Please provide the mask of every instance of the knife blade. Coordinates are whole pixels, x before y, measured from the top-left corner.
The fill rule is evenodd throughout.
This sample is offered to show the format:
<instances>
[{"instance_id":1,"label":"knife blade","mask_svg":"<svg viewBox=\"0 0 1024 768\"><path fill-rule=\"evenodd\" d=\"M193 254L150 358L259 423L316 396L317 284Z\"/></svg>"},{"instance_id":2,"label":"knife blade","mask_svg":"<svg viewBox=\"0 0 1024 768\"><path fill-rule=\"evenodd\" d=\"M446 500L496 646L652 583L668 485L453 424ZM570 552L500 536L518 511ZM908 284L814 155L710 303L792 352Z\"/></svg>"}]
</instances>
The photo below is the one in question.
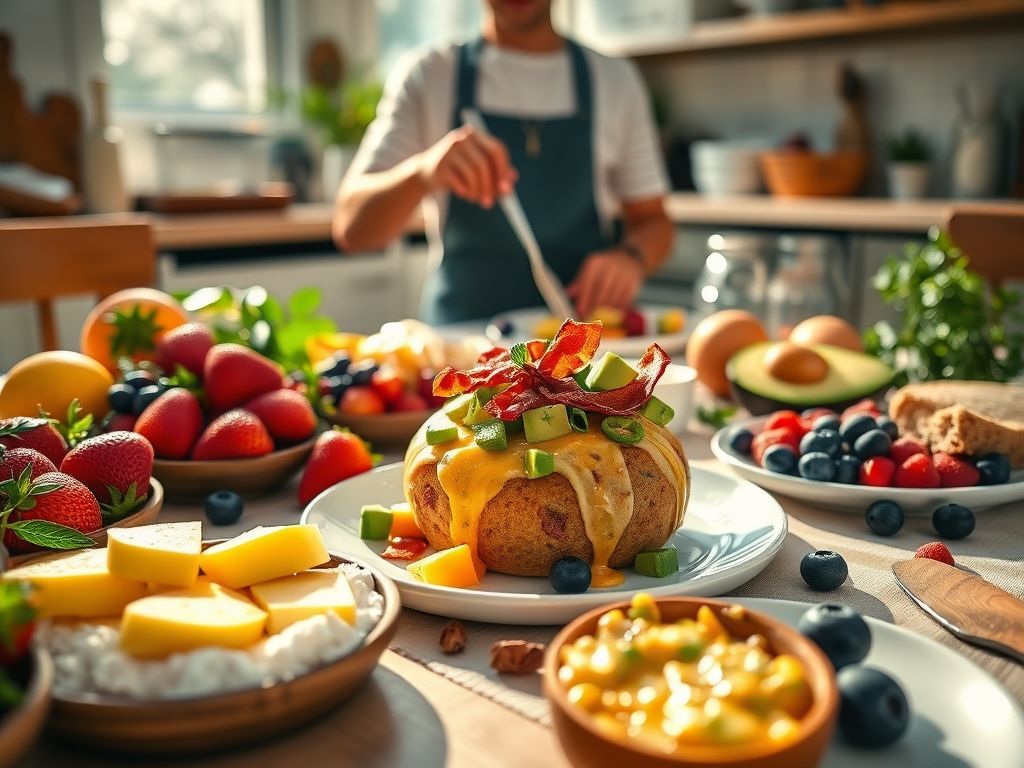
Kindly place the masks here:
<instances>
[{"instance_id":1,"label":"knife blade","mask_svg":"<svg viewBox=\"0 0 1024 768\"><path fill-rule=\"evenodd\" d=\"M1024 664L1024 602L980 577L945 563L925 558L917 558L893 564L892 569L897 581L904 591L931 617L953 635L966 642L1005 654L1020 663Z\"/></svg>"}]
</instances>

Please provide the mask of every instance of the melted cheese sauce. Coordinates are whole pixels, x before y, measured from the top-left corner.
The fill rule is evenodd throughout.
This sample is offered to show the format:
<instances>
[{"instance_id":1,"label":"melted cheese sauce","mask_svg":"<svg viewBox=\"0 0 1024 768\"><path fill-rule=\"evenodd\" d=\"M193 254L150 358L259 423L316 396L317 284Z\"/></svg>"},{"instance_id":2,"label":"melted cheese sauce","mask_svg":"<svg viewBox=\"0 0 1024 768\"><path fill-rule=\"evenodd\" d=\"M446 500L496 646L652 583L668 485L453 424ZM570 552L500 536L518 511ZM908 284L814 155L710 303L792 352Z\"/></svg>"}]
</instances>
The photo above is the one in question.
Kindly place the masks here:
<instances>
[{"instance_id":1,"label":"melted cheese sauce","mask_svg":"<svg viewBox=\"0 0 1024 768\"><path fill-rule=\"evenodd\" d=\"M633 491L621 447L601 433L598 418L587 433L576 433L535 445L528 444L522 434L509 435L507 450L487 451L476 445L472 430L458 423L458 440L430 447L426 442L426 425L412 440L405 458L404 479L407 489L412 475L423 464L435 464L439 483L447 495L451 511L450 532L453 545L466 544L477 558L479 522L486 504L498 494L509 480L525 477L524 458L528 448L539 447L555 455L555 471L567 479L576 494L586 533L593 547L592 585L598 588L615 586L624 580L623 574L609 566L609 561L633 514ZM690 486L684 467L665 430L644 419L645 439L632 446L645 450L665 477L673 484L676 495L676 516L674 528L680 526ZM438 413L428 423L452 423L444 413Z\"/></svg>"}]
</instances>

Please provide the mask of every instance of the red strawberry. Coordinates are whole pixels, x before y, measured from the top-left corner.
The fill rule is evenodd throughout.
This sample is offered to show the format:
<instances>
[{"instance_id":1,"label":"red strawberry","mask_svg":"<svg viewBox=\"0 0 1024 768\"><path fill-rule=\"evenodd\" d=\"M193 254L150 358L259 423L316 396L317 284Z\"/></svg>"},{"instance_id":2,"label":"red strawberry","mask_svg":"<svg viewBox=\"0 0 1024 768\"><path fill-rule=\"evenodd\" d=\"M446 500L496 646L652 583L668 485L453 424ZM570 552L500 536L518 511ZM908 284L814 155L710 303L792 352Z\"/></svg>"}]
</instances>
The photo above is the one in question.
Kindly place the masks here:
<instances>
[{"instance_id":1,"label":"red strawberry","mask_svg":"<svg viewBox=\"0 0 1024 768\"><path fill-rule=\"evenodd\" d=\"M393 412L426 411L431 407L426 400L417 393L405 390L392 406Z\"/></svg>"},{"instance_id":2,"label":"red strawberry","mask_svg":"<svg viewBox=\"0 0 1024 768\"><path fill-rule=\"evenodd\" d=\"M239 408L228 411L214 420L201 435L192 452L192 459L197 460L217 460L258 457L270 453L273 449L273 442L263 423L253 414L243 409Z\"/></svg>"},{"instance_id":3,"label":"red strawberry","mask_svg":"<svg viewBox=\"0 0 1024 768\"><path fill-rule=\"evenodd\" d=\"M919 558L930 559L945 563L951 566L955 566L955 561L949 549L944 543L938 542L930 542L918 548L915 553L914 557Z\"/></svg>"},{"instance_id":4,"label":"red strawberry","mask_svg":"<svg viewBox=\"0 0 1024 768\"><path fill-rule=\"evenodd\" d=\"M795 451L799 452L800 434L788 427L763 431L753 438L751 450L752 456L760 466L763 454L771 445L782 444L789 445Z\"/></svg>"},{"instance_id":5,"label":"red strawberry","mask_svg":"<svg viewBox=\"0 0 1024 768\"><path fill-rule=\"evenodd\" d=\"M929 451L923 444L918 441L911 438L901 437L892 443L890 451L890 456L894 462L898 465L902 464L913 455L920 454L928 455Z\"/></svg>"},{"instance_id":6,"label":"red strawberry","mask_svg":"<svg viewBox=\"0 0 1024 768\"><path fill-rule=\"evenodd\" d=\"M625 310L622 323L623 329L628 337L644 336L646 332L646 317L636 308L631 306Z\"/></svg>"},{"instance_id":7,"label":"red strawberry","mask_svg":"<svg viewBox=\"0 0 1024 768\"><path fill-rule=\"evenodd\" d=\"M43 473L57 471L56 466L45 456L32 448L15 448L7 449L0 446L0 481L18 478L25 467L32 466L31 477L34 478Z\"/></svg>"},{"instance_id":8,"label":"red strawberry","mask_svg":"<svg viewBox=\"0 0 1024 768\"><path fill-rule=\"evenodd\" d=\"M318 437L303 473L298 491L298 501L303 507L321 492L338 482L371 469L373 465L373 460L367 445L356 435L346 430L335 429L323 433Z\"/></svg>"},{"instance_id":9,"label":"red strawberry","mask_svg":"<svg viewBox=\"0 0 1024 768\"><path fill-rule=\"evenodd\" d=\"M152 445L156 458L176 460L187 459L203 429L204 422L201 406L196 396L185 388L172 388L161 395L142 412L135 424L134 431L143 436Z\"/></svg>"},{"instance_id":10,"label":"red strawberry","mask_svg":"<svg viewBox=\"0 0 1024 768\"><path fill-rule=\"evenodd\" d=\"M855 404L850 406L843 411L840 417L840 421L844 421L849 417L861 413L866 413L874 417L878 417L881 413L874 401L870 399L864 399Z\"/></svg>"},{"instance_id":11,"label":"red strawberry","mask_svg":"<svg viewBox=\"0 0 1024 768\"><path fill-rule=\"evenodd\" d=\"M57 471L42 474L33 481L33 485L45 483L53 483L57 485L56 489L44 494L31 497L35 504L31 509L16 509L11 516L11 521L41 519L73 528L83 533L90 533L99 529L103 525L99 502L91 491L83 484L69 475ZM17 537L13 531L7 531L3 542L12 553L39 550L39 548Z\"/></svg>"},{"instance_id":12,"label":"red strawberry","mask_svg":"<svg viewBox=\"0 0 1024 768\"><path fill-rule=\"evenodd\" d=\"M176 366L180 365L198 377L203 377L205 359L215 342L212 331L203 323L187 323L171 330L158 342L154 354L154 361L169 375L174 373Z\"/></svg>"},{"instance_id":13,"label":"red strawberry","mask_svg":"<svg viewBox=\"0 0 1024 768\"><path fill-rule=\"evenodd\" d=\"M68 453L61 465L61 471L76 478L89 488L101 503L110 507L114 515L122 515L132 511L149 492L155 450L145 437L130 431L116 431L90 438L80 443Z\"/></svg>"},{"instance_id":14,"label":"red strawberry","mask_svg":"<svg viewBox=\"0 0 1024 768\"><path fill-rule=\"evenodd\" d=\"M299 442L310 437L315 430L317 421L315 413L307 398L294 390L286 389L279 389L259 396L245 404L245 408L256 416L275 440L287 443Z\"/></svg>"},{"instance_id":15,"label":"red strawberry","mask_svg":"<svg viewBox=\"0 0 1024 768\"><path fill-rule=\"evenodd\" d=\"M392 371L382 369L373 373L371 380L371 387L386 404L394 404L404 392L404 385L401 379Z\"/></svg>"},{"instance_id":16,"label":"red strawberry","mask_svg":"<svg viewBox=\"0 0 1024 768\"><path fill-rule=\"evenodd\" d=\"M893 476L896 471L895 465L890 459L883 457L872 457L863 462L859 471L859 478L860 484L878 487L887 487L892 485Z\"/></svg>"},{"instance_id":17,"label":"red strawberry","mask_svg":"<svg viewBox=\"0 0 1024 768\"><path fill-rule=\"evenodd\" d=\"M789 409L776 412L769 417L764 426L764 431L768 431L783 428L789 428L798 434L798 438L803 436L810 429L798 413Z\"/></svg>"},{"instance_id":18,"label":"red strawberry","mask_svg":"<svg viewBox=\"0 0 1024 768\"><path fill-rule=\"evenodd\" d=\"M812 408L800 417L805 424L812 425L816 420L825 416L838 416L832 409L819 407L820 408Z\"/></svg>"},{"instance_id":19,"label":"red strawberry","mask_svg":"<svg viewBox=\"0 0 1024 768\"><path fill-rule=\"evenodd\" d=\"M67 445L60 433L46 420L39 418L15 417L0 421L0 445L12 448L32 448L46 456L55 466L59 465L68 450Z\"/></svg>"},{"instance_id":20,"label":"red strawberry","mask_svg":"<svg viewBox=\"0 0 1024 768\"><path fill-rule=\"evenodd\" d=\"M940 474L928 456L923 454L916 454L903 462L897 469L895 475L895 483L896 487L913 488L937 488L940 484Z\"/></svg>"},{"instance_id":21,"label":"red strawberry","mask_svg":"<svg viewBox=\"0 0 1024 768\"><path fill-rule=\"evenodd\" d=\"M124 414L112 413L105 423L103 432L130 431L135 431L136 417L132 414Z\"/></svg>"},{"instance_id":22,"label":"red strawberry","mask_svg":"<svg viewBox=\"0 0 1024 768\"><path fill-rule=\"evenodd\" d=\"M208 403L214 411L224 411L241 405L257 396L284 387L283 373L276 364L252 350L237 344L216 344L207 355L203 372L204 386Z\"/></svg>"},{"instance_id":23,"label":"red strawberry","mask_svg":"<svg viewBox=\"0 0 1024 768\"><path fill-rule=\"evenodd\" d=\"M956 456L943 453L937 453L932 456L932 461L939 474L941 487L968 487L977 485L980 477L979 471L970 463Z\"/></svg>"}]
</instances>

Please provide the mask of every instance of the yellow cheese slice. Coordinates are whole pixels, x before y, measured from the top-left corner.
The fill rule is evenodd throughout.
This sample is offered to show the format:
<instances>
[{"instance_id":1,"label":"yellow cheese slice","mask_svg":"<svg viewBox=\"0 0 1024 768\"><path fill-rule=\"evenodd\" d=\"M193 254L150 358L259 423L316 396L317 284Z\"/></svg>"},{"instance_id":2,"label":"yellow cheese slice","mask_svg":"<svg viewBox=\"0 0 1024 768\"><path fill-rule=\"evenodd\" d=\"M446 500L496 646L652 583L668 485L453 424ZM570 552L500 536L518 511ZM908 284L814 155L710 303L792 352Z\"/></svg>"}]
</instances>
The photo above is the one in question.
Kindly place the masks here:
<instances>
[{"instance_id":1,"label":"yellow cheese slice","mask_svg":"<svg viewBox=\"0 0 1024 768\"><path fill-rule=\"evenodd\" d=\"M114 528L109 531L107 550L108 568L113 574L158 585L186 587L194 585L199 574L199 561L202 548L202 529L200 521L149 525L132 528Z\"/></svg>"},{"instance_id":2,"label":"yellow cheese slice","mask_svg":"<svg viewBox=\"0 0 1024 768\"><path fill-rule=\"evenodd\" d=\"M124 578L110 573L107 566L107 550L101 548L78 551L34 562L7 572L1 578L6 581L21 580L30 582L34 588L32 599L43 617L67 617L88 618L120 615L126 605L146 594L146 586L143 582Z\"/></svg>"},{"instance_id":3,"label":"yellow cheese slice","mask_svg":"<svg viewBox=\"0 0 1024 768\"><path fill-rule=\"evenodd\" d=\"M190 588L170 591L138 599L126 607L122 619L120 645L125 653L142 657L158 657L205 647L246 648L258 642L263 635L267 614L241 594L217 584L201 581Z\"/></svg>"},{"instance_id":4,"label":"yellow cheese slice","mask_svg":"<svg viewBox=\"0 0 1024 768\"><path fill-rule=\"evenodd\" d=\"M350 625L354 625L356 618L356 604L350 585L344 573L337 571L308 571L251 586L251 591L254 601L269 614L267 632L274 635L294 623L314 616L333 612Z\"/></svg>"},{"instance_id":5,"label":"yellow cheese slice","mask_svg":"<svg viewBox=\"0 0 1024 768\"><path fill-rule=\"evenodd\" d=\"M276 527L257 527L230 540L206 549L200 556L200 568L215 582L235 589L297 573L327 562L330 558L319 530L315 525L292 525Z\"/></svg>"}]
</instances>

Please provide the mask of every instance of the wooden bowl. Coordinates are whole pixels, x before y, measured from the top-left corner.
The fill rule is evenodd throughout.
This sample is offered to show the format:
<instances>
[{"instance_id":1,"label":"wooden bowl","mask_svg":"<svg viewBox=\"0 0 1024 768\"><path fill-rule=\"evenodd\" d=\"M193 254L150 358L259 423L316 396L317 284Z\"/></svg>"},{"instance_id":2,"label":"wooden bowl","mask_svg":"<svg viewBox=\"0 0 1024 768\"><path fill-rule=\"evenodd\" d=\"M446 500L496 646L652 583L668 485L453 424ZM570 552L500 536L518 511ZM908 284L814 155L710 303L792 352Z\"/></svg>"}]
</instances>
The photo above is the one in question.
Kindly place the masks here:
<instances>
[{"instance_id":1,"label":"wooden bowl","mask_svg":"<svg viewBox=\"0 0 1024 768\"><path fill-rule=\"evenodd\" d=\"M145 504L137 511L112 524L87 535L99 546L106 545L107 535L111 528L127 528L151 524L156 521L164 501L164 488L155 477L150 479L150 492ZM11 556L10 561L10 567L21 565L28 561L44 556L56 554L52 549Z\"/></svg>"},{"instance_id":2,"label":"wooden bowl","mask_svg":"<svg viewBox=\"0 0 1024 768\"><path fill-rule=\"evenodd\" d=\"M37 649L32 652L32 674L20 705L0 720L0 768L5 768L20 764L21 759L35 741L42 728L51 704L51 692L53 680L53 664L48 654Z\"/></svg>"},{"instance_id":3,"label":"wooden bowl","mask_svg":"<svg viewBox=\"0 0 1024 768\"><path fill-rule=\"evenodd\" d=\"M383 616L356 650L338 660L324 664L292 680L260 688L195 698L153 702L93 694L70 697L55 696L49 728L56 736L103 751L142 755L184 754L223 749L268 739L299 727L331 710L347 699L368 680L396 631L401 599L394 583L371 566L351 558L332 555L331 561L322 567L332 567L344 562L356 563L372 573L377 591L384 596Z\"/></svg>"},{"instance_id":4,"label":"wooden bowl","mask_svg":"<svg viewBox=\"0 0 1024 768\"><path fill-rule=\"evenodd\" d=\"M305 442L255 458L199 461L154 459L153 475L163 482L168 499L187 501L200 500L217 490L231 490L246 498L267 494L283 484L301 468L311 452L315 438L311 438Z\"/></svg>"},{"instance_id":5,"label":"wooden bowl","mask_svg":"<svg viewBox=\"0 0 1024 768\"><path fill-rule=\"evenodd\" d=\"M387 413L369 416L355 416L339 413L335 414L331 419L334 423L348 428L357 435L375 446L405 447L422 425L436 411L432 410Z\"/></svg>"},{"instance_id":6,"label":"wooden bowl","mask_svg":"<svg viewBox=\"0 0 1024 768\"><path fill-rule=\"evenodd\" d=\"M849 196L857 193L866 176L869 160L867 153L854 151L840 151L829 154L797 151L775 151L761 153L760 158L762 172L768 188L773 195L781 197L822 197Z\"/></svg>"},{"instance_id":7,"label":"wooden bowl","mask_svg":"<svg viewBox=\"0 0 1024 768\"><path fill-rule=\"evenodd\" d=\"M773 653L788 653L800 660L806 670L813 697L812 708L802 720L799 736L787 744L720 747L690 746L684 753L668 756L641 744L605 733L596 728L587 712L569 701L565 689L558 679L561 647L586 634L594 634L600 616L614 608L628 610L629 602L616 603L587 613L567 625L549 645L545 657L543 689L551 705L552 718L562 747L574 767L615 765L619 768L787 768L817 765L828 746L837 715L839 697L832 665L816 645L793 628L763 614L747 609L744 618L736 619L720 613L729 603L697 597L679 597L656 600L664 622L694 617L701 605L710 606L733 637L744 638L758 632L766 637Z\"/></svg>"}]
</instances>

